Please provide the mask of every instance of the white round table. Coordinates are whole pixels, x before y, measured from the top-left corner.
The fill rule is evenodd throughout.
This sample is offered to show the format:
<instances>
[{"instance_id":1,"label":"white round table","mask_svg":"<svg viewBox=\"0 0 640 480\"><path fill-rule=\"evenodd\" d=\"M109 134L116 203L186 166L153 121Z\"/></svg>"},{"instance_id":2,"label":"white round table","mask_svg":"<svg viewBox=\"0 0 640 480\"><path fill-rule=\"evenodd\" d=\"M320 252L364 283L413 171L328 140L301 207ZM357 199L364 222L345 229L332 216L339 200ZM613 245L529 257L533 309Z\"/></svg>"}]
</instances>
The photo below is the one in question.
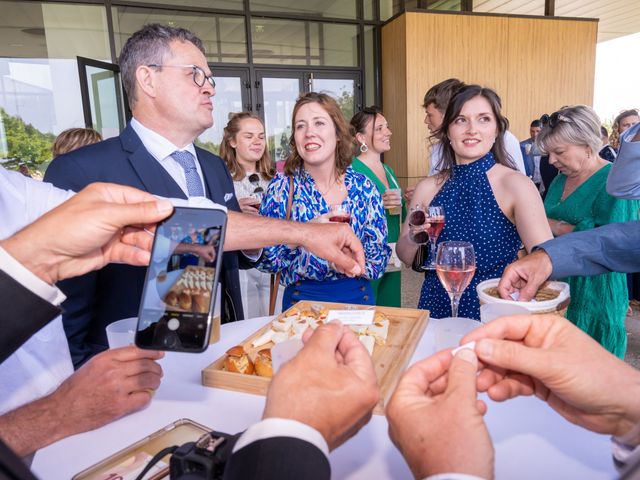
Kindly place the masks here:
<instances>
[{"instance_id":1,"label":"white round table","mask_svg":"<svg viewBox=\"0 0 640 480\"><path fill-rule=\"evenodd\" d=\"M162 383L149 407L96 430L67 438L37 452L32 465L33 472L41 479L66 479L132 443L181 418L188 418L218 431L237 432L260 420L265 397L207 387L201 385L201 370L223 354L227 348L240 342L268 321L267 316L221 326L221 341L201 354L168 353L161 362L164 372ZM503 403L495 403L486 398L489 409L486 419L496 450L496 479L503 479L610 479L615 476L609 437L592 433L569 423L536 398L519 398ZM353 438L330 455L333 479L411 479L412 475L387 435L386 417L374 415L371 421ZM431 320L411 362L429 355L433 350L433 327L439 320Z\"/></svg>"}]
</instances>

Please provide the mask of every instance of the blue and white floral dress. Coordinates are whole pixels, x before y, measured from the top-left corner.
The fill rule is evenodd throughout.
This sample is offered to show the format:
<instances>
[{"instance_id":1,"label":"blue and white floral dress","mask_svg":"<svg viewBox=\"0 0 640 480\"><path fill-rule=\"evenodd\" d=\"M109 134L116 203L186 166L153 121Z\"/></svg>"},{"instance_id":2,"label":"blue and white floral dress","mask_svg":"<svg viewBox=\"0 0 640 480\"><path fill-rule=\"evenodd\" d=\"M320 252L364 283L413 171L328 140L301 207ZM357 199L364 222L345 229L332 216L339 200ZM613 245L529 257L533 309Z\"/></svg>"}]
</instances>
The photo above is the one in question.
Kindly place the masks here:
<instances>
[{"instance_id":1,"label":"blue and white floral dress","mask_svg":"<svg viewBox=\"0 0 640 480\"><path fill-rule=\"evenodd\" d=\"M301 247L292 248L288 245L279 245L265 248L257 266L262 271L281 272L281 283L286 286L283 302L283 310L299 300L305 299L364 304L374 304L374 296L369 280L378 279L384 274L391 252L387 244L387 228L382 198L378 190L368 178L348 167L345 173L344 184L347 190L347 197L344 202L349 204L351 212L350 226L362 243L365 255L365 271L363 277L352 279L332 269L327 261L316 256ZM294 221L307 222L329 212L329 206L318 190L311 176L302 168L293 175L294 193L290 219ZM279 172L271 182L263 199L260 210L262 216L285 219L289 195L289 177Z\"/></svg>"}]
</instances>

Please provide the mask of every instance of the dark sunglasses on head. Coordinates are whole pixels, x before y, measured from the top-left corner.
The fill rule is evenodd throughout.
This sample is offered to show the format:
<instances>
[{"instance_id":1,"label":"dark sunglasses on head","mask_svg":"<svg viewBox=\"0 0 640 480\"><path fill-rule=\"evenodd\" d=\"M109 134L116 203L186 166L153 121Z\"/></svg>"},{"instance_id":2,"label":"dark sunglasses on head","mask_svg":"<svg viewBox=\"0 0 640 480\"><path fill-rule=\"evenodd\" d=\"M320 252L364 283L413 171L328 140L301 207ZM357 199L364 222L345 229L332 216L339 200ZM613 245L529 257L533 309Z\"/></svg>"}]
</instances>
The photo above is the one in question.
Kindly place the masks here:
<instances>
[{"instance_id":1,"label":"dark sunglasses on head","mask_svg":"<svg viewBox=\"0 0 640 480\"><path fill-rule=\"evenodd\" d=\"M566 123L573 123L571 119L565 115L558 111L551 114L552 115L545 114L541 116L540 121L544 126L548 125L551 129L555 128L558 124L563 122Z\"/></svg>"}]
</instances>

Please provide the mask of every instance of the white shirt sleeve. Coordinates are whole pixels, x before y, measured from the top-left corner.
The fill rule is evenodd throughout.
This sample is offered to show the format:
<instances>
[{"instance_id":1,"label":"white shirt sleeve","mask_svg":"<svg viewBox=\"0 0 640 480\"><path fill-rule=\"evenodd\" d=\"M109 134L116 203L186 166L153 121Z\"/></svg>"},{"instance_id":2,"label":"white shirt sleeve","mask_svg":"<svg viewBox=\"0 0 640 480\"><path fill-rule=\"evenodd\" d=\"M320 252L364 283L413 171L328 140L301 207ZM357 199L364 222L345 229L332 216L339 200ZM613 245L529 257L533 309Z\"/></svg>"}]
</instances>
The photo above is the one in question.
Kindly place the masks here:
<instances>
[{"instance_id":1,"label":"white shirt sleeve","mask_svg":"<svg viewBox=\"0 0 640 480\"><path fill-rule=\"evenodd\" d=\"M516 168L522 173L526 175L526 171L523 158L518 139L509 131L505 131L503 135L503 139L506 152L510 158Z\"/></svg>"},{"instance_id":2,"label":"white shirt sleeve","mask_svg":"<svg viewBox=\"0 0 640 480\"><path fill-rule=\"evenodd\" d=\"M48 284L39 278L21 264L0 246L0 270L2 270L22 285L44 300L58 307L66 298L64 294L56 287Z\"/></svg>"},{"instance_id":3,"label":"white shirt sleeve","mask_svg":"<svg viewBox=\"0 0 640 480\"><path fill-rule=\"evenodd\" d=\"M252 443L260 440L277 437L293 437L310 443L320 450L327 458L329 453L329 448L323 436L315 429L301 422L289 419L277 418L268 418L251 426L243 433L234 446L233 453Z\"/></svg>"},{"instance_id":4,"label":"white shirt sleeve","mask_svg":"<svg viewBox=\"0 0 640 480\"><path fill-rule=\"evenodd\" d=\"M429 476L422 480L487 480L483 478L473 475L466 474L460 473L443 473Z\"/></svg>"}]
</instances>

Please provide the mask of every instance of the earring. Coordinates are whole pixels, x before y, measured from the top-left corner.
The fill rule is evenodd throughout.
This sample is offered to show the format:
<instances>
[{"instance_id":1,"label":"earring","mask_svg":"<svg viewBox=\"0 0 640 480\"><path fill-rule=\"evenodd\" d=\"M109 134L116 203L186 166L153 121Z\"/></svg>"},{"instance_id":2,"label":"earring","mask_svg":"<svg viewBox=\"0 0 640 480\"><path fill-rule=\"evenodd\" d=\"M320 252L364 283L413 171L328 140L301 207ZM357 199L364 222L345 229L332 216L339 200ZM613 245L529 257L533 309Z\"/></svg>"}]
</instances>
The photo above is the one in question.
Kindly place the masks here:
<instances>
[{"instance_id":1,"label":"earring","mask_svg":"<svg viewBox=\"0 0 640 480\"><path fill-rule=\"evenodd\" d=\"M365 153L368 152L368 147L365 142L362 142L359 148L359 149L361 153Z\"/></svg>"}]
</instances>

